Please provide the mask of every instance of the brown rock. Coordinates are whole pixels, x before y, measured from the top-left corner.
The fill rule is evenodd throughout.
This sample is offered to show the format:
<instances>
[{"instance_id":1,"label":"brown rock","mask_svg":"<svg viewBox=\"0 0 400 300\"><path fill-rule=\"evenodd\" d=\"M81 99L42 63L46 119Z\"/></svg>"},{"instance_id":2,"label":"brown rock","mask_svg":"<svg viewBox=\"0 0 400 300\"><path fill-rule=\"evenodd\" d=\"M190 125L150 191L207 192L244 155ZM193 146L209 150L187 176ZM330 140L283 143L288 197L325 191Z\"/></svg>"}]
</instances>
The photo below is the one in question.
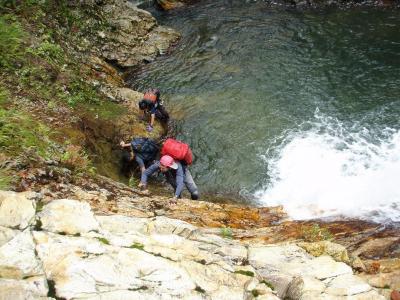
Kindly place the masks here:
<instances>
[{"instance_id":1,"label":"brown rock","mask_svg":"<svg viewBox=\"0 0 400 300\"><path fill-rule=\"evenodd\" d=\"M393 290L390 296L391 298L389 299L394 300L400 300L400 292L396 290Z\"/></svg>"}]
</instances>

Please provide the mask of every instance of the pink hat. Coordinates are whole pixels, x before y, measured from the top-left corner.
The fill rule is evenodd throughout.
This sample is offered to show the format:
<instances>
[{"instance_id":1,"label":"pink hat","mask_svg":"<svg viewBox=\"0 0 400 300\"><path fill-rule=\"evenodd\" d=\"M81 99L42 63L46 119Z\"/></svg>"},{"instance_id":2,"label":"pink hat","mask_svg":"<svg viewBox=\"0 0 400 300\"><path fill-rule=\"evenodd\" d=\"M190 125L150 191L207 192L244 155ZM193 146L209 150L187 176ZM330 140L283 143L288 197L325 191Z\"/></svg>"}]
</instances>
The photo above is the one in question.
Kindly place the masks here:
<instances>
[{"instance_id":1,"label":"pink hat","mask_svg":"<svg viewBox=\"0 0 400 300\"><path fill-rule=\"evenodd\" d=\"M160 160L160 164L166 167L172 168L173 169L177 169L178 167L178 165L177 165L172 157L168 155L163 155Z\"/></svg>"}]
</instances>

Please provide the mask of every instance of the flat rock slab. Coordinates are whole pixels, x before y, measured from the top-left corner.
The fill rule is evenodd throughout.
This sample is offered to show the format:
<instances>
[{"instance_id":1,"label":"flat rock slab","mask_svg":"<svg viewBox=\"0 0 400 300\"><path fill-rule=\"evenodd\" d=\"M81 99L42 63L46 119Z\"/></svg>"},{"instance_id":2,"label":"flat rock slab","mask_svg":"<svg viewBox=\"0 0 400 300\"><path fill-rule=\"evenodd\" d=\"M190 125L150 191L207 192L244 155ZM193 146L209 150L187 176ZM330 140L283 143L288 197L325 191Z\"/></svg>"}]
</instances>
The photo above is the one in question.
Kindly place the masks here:
<instances>
[{"instance_id":1,"label":"flat rock slab","mask_svg":"<svg viewBox=\"0 0 400 300\"><path fill-rule=\"evenodd\" d=\"M33 240L32 235L29 229L24 230L26 231L19 232L11 239L0 247L0 278L15 279L22 279L27 277L44 275L41 263L35 254L35 244Z\"/></svg>"}]
</instances>

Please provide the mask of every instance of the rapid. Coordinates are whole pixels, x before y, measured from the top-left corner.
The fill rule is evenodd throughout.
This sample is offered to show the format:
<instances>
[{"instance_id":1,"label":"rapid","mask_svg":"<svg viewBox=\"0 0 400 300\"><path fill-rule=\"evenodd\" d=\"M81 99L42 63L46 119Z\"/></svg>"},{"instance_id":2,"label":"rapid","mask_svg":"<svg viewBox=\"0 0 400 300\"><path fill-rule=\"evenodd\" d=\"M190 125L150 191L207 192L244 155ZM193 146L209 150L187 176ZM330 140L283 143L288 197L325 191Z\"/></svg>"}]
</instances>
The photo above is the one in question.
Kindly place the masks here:
<instances>
[{"instance_id":1,"label":"rapid","mask_svg":"<svg viewBox=\"0 0 400 300\"><path fill-rule=\"evenodd\" d=\"M400 222L400 11L381 8L299 10L261 1L202 1L185 9L171 12L151 11L162 25L170 26L182 33L182 39L171 53L131 74L129 80L133 88L142 91L149 87L160 87L167 107L176 120L180 139L190 143L196 158L191 172L203 193L234 194L250 200L257 205L282 205L295 220L328 217L354 217L381 222Z\"/></svg>"}]
</instances>

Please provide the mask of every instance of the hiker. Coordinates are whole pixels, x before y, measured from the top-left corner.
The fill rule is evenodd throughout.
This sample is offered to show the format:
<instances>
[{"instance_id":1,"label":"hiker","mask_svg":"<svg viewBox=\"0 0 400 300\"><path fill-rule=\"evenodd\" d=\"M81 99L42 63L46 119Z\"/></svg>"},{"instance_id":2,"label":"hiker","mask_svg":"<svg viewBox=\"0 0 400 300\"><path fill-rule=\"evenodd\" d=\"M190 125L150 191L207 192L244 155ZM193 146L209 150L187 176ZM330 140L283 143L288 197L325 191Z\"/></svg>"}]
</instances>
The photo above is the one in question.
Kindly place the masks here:
<instances>
[{"instance_id":1,"label":"hiker","mask_svg":"<svg viewBox=\"0 0 400 300\"><path fill-rule=\"evenodd\" d=\"M149 167L142 173L141 180L139 184L140 188L146 189L148 177L157 171L161 171L166 177L167 181L175 190L173 199L171 202L176 204L176 199L180 198L185 184L191 195L192 200L199 200L199 194L198 189L192 177L187 165L183 161L175 160L170 155L165 155L161 157L160 161L157 161Z\"/></svg>"},{"instance_id":2,"label":"hiker","mask_svg":"<svg viewBox=\"0 0 400 300\"><path fill-rule=\"evenodd\" d=\"M159 89L150 89L145 92L143 99L139 103L139 107L143 114L142 118L144 119L146 116L146 114L150 114L150 121L146 128L150 133L153 129L155 117L159 120L164 123L168 123L169 118L169 114L165 109L162 101L160 98L160 93Z\"/></svg>"},{"instance_id":3,"label":"hiker","mask_svg":"<svg viewBox=\"0 0 400 300\"><path fill-rule=\"evenodd\" d=\"M129 166L129 165L134 159L139 166L142 175L146 168L149 164L153 163L159 150L158 146L157 146L156 142L147 138L139 137L134 139L129 143L125 143L124 141L120 141L120 145L122 148L129 149L129 154L124 154L123 159L123 167Z\"/></svg>"}]
</instances>

